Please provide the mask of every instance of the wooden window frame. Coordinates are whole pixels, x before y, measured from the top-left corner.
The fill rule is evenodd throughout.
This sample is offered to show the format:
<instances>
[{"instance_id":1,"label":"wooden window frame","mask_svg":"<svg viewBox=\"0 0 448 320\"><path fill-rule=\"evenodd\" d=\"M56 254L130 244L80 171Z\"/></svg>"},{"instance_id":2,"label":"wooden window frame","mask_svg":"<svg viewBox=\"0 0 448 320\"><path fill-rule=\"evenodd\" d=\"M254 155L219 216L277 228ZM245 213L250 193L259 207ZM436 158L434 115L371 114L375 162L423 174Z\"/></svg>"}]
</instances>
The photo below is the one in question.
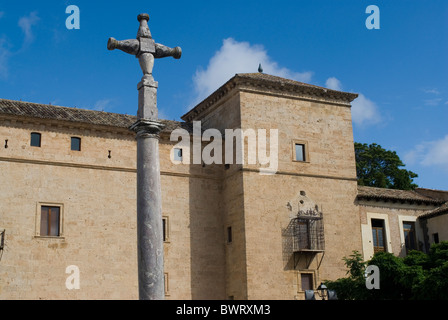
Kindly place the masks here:
<instances>
[{"instance_id":1,"label":"wooden window frame","mask_svg":"<svg viewBox=\"0 0 448 320\"><path fill-rule=\"evenodd\" d=\"M312 278L312 289L310 290L315 290L315 289L317 286L317 275L315 270L305 269L300 271L299 271L297 275L298 286L297 288L298 293L303 293L306 291L302 289L303 285L302 284L302 275L307 274L305 275L310 275Z\"/></svg>"},{"instance_id":2,"label":"wooden window frame","mask_svg":"<svg viewBox=\"0 0 448 320\"><path fill-rule=\"evenodd\" d=\"M374 251L374 254L378 252L387 252L387 243L386 232L385 221L382 219L371 218L372 239L373 243L372 243ZM375 240L373 236L373 232L375 231L376 235L376 242L379 243L378 230L382 230L382 241L383 245L382 247L378 246L375 246ZM381 221L382 225L381 227L375 226L374 228L373 223L374 220L379 221Z\"/></svg>"},{"instance_id":3,"label":"wooden window frame","mask_svg":"<svg viewBox=\"0 0 448 320\"><path fill-rule=\"evenodd\" d=\"M35 237L38 238L64 239L63 227L64 221L64 205L61 203L39 202L38 201L36 208L36 224ZM42 207L59 208L59 223L58 236L44 235L41 234L41 218L42 208L44 208Z\"/></svg>"}]
</instances>

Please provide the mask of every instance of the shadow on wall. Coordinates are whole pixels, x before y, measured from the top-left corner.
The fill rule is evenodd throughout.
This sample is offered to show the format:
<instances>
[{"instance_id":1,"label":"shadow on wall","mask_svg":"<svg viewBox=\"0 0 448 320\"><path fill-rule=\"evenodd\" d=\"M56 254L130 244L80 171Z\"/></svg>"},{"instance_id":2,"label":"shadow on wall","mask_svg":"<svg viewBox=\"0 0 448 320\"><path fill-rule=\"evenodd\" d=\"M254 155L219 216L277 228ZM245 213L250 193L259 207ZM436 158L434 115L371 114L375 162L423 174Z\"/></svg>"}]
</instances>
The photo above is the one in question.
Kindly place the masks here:
<instances>
[{"instance_id":1,"label":"shadow on wall","mask_svg":"<svg viewBox=\"0 0 448 320\"><path fill-rule=\"evenodd\" d=\"M225 299L226 286L225 277L225 246L220 196L220 181L209 179L190 177L189 184L189 188L190 196L189 201L190 223L189 227L190 231L190 250L191 296L193 300L220 300Z\"/></svg>"}]
</instances>

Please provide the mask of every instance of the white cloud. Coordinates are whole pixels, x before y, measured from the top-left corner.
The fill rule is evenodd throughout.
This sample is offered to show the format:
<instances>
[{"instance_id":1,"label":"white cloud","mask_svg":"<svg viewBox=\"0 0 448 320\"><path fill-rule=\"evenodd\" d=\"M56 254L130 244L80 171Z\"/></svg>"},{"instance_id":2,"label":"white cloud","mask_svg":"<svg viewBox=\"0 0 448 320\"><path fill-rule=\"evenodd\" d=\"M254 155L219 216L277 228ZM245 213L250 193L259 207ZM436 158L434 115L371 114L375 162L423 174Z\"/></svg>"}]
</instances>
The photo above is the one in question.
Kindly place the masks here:
<instances>
[{"instance_id":1,"label":"white cloud","mask_svg":"<svg viewBox=\"0 0 448 320\"><path fill-rule=\"evenodd\" d=\"M432 99L429 99L424 101L425 105L428 106L435 106L439 105L439 103L443 100L440 98L436 98Z\"/></svg>"},{"instance_id":2,"label":"white cloud","mask_svg":"<svg viewBox=\"0 0 448 320\"><path fill-rule=\"evenodd\" d=\"M357 125L362 125L375 124L381 122L381 117L377 106L374 102L367 98L363 94L359 94L358 98L352 102L352 118L353 122ZM334 77L331 77L326 80L326 87L333 90L342 91L343 87L341 81Z\"/></svg>"},{"instance_id":3,"label":"white cloud","mask_svg":"<svg viewBox=\"0 0 448 320\"><path fill-rule=\"evenodd\" d=\"M431 88L433 89L423 89L423 93L424 92L428 94L433 94L437 95L440 94L439 90L435 88Z\"/></svg>"},{"instance_id":4,"label":"white cloud","mask_svg":"<svg viewBox=\"0 0 448 320\"><path fill-rule=\"evenodd\" d=\"M359 94L358 98L352 102L352 119L355 124L361 126L361 125L374 124L381 122L381 116L378 110L377 106L374 102L367 98L363 94Z\"/></svg>"},{"instance_id":5,"label":"white cloud","mask_svg":"<svg viewBox=\"0 0 448 320\"><path fill-rule=\"evenodd\" d=\"M34 40L34 36L32 31L32 27L37 24L37 22L41 19L37 16L37 12L33 11L35 12L31 12L29 16L25 16L20 18L18 22L19 27L21 28L25 35L24 44L24 46L29 44Z\"/></svg>"},{"instance_id":6,"label":"white cloud","mask_svg":"<svg viewBox=\"0 0 448 320\"><path fill-rule=\"evenodd\" d=\"M24 34L24 39L21 50L25 49L34 39L32 28L40 19L37 14L37 12L31 12L28 16L24 16L19 19L18 25L22 30ZM13 52L11 49L11 45L4 36L0 38L0 79L7 79L9 73L8 70L8 64L10 57L21 51L20 50ZM0 11L0 20L4 15L4 11Z\"/></svg>"},{"instance_id":7,"label":"white cloud","mask_svg":"<svg viewBox=\"0 0 448 320\"><path fill-rule=\"evenodd\" d=\"M103 99L98 101L97 101L94 106L93 110L100 111L106 111L107 108L109 108L112 102L112 100L110 99Z\"/></svg>"},{"instance_id":8,"label":"white cloud","mask_svg":"<svg viewBox=\"0 0 448 320\"><path fill-rule=\"evenodd\" d=\"M404 156L404 160L409 163L412 164L418 163L419 164L427 167L432 166L438 166L447 171L448 173L448 134L444 138L437 140L424 142L416 146Z\"/></svg>"},{"instance_id":9,"label":"white cloud","mask_svg":"<svg viewBox=\"0 0 448 320\"><path fill-rule=\"evenodd\" d=\"M336 78L335 77L331 77L327 79L326 83L326 87L329 89L340 91L342 90L342 85L340 81Z\"/></svg>"},{"instance_id":10,"label":"white cloud","mask_svg":"<svg viewBox=\"0 0 448 320\"><path fill-rule=\"evenodd\" d=\"M310 82L312 76L312 72L307 72L299 73L280 66L269 57L263 46L259 45L252 45L247 42L238 42L232 38L224 39L222 46L210 60L206 70L197 70L193 78L196 96L193 105L198 103L226 82L237 73L256 73L260 62L264 73L278 76L303 82Z\"/></svg>"},{"instance_id":11,"label":"white cloud","mask_svg":"<svg viewBox=\"0 0 448 320\"><path fill-rule=\"evenodd\" d=\"M10 50L9 45L6 39L4 38L0 38L0 79L6 79L8 76L8 61L12 53Z\"/></svg>"}]
</instances>

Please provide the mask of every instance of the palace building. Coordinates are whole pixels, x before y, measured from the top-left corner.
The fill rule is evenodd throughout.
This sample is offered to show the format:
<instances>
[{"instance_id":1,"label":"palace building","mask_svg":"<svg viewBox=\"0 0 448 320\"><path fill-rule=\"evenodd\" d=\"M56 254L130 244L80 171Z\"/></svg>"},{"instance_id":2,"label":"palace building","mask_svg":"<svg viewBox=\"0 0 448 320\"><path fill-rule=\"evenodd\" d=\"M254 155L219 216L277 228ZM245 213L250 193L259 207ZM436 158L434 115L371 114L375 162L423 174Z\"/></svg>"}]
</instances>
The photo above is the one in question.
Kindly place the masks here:
<instances>
[{"instance_id":1,"label":"palace building","mask_svg":"<svg viewBox=\"0 0 448 320\"><path fill-rule=\"evenodd\" d=\"M305 299L305 290L316 288L323 281L345 277L346 271L342 258L357 250L367 259L381 249L403 257L411 249L427 251L432 243L448 240L448 191L421 189L409 191L362 187L357 184L351 109L351 103L358 95L328 89L261 73L236 75L182 117L182 122L161 120L166 125L159 140L162 199L166 299ZM128 129L136 120L135 116L0 99L0 299L138 299L136 215L136 134ZM191 149L181 149L170 137L174 129L182 129L194 138L193 124L198 121L203 129L216 129L223 134L226 129L276 129L278 133L278 164L276 174L260 174L261 165L248 162L225 164L183 164L182 159ZM73 267L78 271L79 287L70 286ZM275 142L268 134L267 146Z\"/></svg>"}]
</instances>

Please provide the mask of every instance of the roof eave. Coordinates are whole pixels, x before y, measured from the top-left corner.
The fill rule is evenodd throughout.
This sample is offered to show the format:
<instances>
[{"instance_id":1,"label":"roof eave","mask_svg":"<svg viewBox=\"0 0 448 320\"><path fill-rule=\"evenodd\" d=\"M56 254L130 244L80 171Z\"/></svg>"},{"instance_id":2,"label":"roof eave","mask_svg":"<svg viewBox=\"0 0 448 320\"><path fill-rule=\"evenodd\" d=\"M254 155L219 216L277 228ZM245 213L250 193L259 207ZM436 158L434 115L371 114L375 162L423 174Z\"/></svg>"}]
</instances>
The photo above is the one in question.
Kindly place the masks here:
<instances>
[{"instance_id":1,"label":"roof eave","mask_svg":"<svg viewBox=\"0 0 448 320\"><path fill-rule=\"evenodd\" d=\"M223 85L181 117L181 119L188 122L192 121L205 112L210 107L223 97L234 88L238 86L242 87L243 86L255 88L263 90L272 90L285 93L295 93L310 98L315 98L317 97L327 99L332 102L339 102L349 106L351 102L357 98L359 94L333 90L286 79L285 82L277 81L266 78L254 78L247 75L249 74L237 74L229 80Z\"/></svg>"}]
</instances>

